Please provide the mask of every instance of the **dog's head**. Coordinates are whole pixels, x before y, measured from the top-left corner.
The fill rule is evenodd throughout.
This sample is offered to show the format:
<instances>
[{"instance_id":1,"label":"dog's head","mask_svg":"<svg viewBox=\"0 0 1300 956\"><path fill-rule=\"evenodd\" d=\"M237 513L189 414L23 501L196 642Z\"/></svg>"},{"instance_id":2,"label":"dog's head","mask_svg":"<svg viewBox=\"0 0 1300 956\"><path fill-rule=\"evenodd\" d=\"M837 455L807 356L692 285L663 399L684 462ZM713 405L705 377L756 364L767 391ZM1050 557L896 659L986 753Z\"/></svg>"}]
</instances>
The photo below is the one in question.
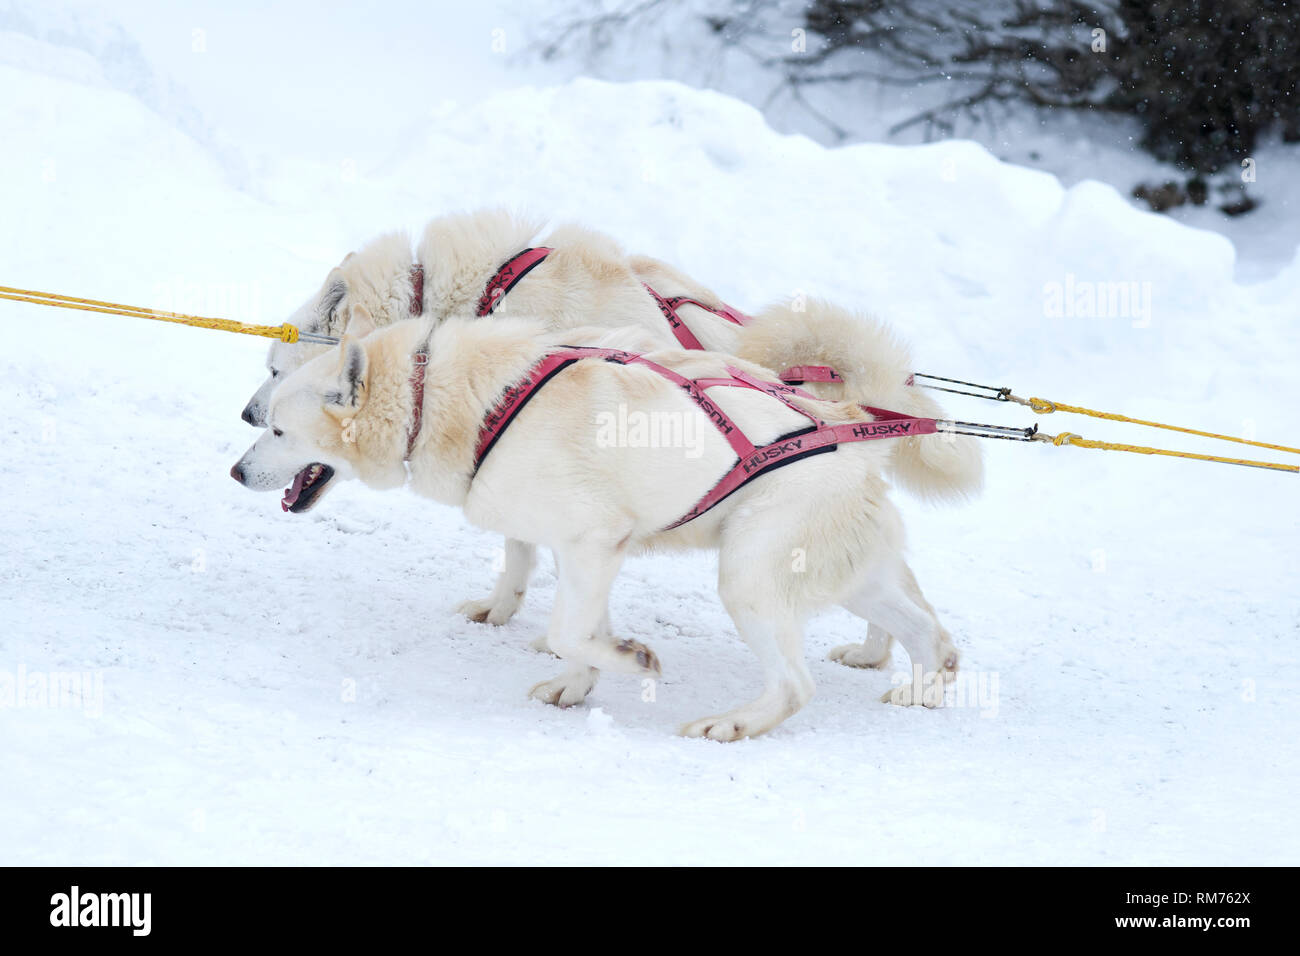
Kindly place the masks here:
<instances>
[{"instance_id":1,"label":"dog's head","mask_svg":"<svg viewBox=\"0 0 1300 956\"><path fill-rule=\"evenodd\" d=\"M339 338L347 332L360 335L351 323L358 312L370 316L375 324L383 325L404 317L409 307L412 258L408 236L393 232L370 242L358 252L350 253L328 275L318 290L286 320L301 331ZM266 363L268 376L246 405L240 417L253 426L266 427L272 392L289 376L315 358L330 350L331 346L303 342L287 343L276 341L270 347Z\"/></svg>"},{"instance_id":2,"label":"dog's head","mask_svg":"<svg viewBox=\"0 0 1300 956\"><path fill-rule=\"evenodd\" d=\"M268 376L246 404L241 416L249 424L265 428L272 391L297 370L319 355L329 350L330 346L303 342L291 343L276 341L269 348L266 364ZM301 331L326 335L337 335L345 323L339 310L346 295L346 284L340 270L336 268L330 274L322 288L302 305L286 320Z\"/></svg>"},{"instance_id":3,"label":"dog's head","mask_svg":"<svg viewBox=\"0 0 1300 956\"><path fill-rule=\"evenodd\" d=\"M312 359L276 385L267 404L267 429L231 469L231 476L251 490L266 491L287 486L281 503L284 510L296 513L308 512L337 480L356 477L358 469L355 419L366 403L370 368L365 346L356 338L348 335L336 349Z\"/></svg>"}]
</instances>

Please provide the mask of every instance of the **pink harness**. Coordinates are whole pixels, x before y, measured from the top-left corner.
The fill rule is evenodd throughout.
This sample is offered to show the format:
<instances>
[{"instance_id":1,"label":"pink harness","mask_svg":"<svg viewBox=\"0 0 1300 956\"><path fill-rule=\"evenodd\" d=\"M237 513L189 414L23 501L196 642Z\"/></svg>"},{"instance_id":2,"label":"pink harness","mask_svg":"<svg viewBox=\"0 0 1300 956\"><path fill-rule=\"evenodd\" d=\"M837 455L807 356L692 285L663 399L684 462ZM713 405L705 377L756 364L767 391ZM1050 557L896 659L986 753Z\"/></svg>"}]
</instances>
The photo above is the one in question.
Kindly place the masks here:
<instances>
[{"instance_id":1,"label":"pink harness","mask_svg":"<svg viewBox=\"0 0 1300 956\"><path fill-rule=\"evenodd\" d=\"M770 445L760 449L752 445L739 429L704 396L702 389L714 385L740 385L765 391L790 404L777 390L784 387L756 380L732 369L734 379L709 379L705 385L693 384L668 369L629 353L598 349L576 350L585 353L569 359L534 382L534 373L507 391L502 403L508 404L512 395L521 396L501 425L493 430L491 426L503 407L500 403L484 423L486 438L480 437L480 453L476 454L475 472L500 433L535 390L560 369L578 359L608 352L607 360L619 361L609 356L627 356L623 364L633 361L648 366L683 386L725 433L743 463L748 455L762 453L774 456L756 474L781 458ZM487 283L475 309L477 317L489 316L513 287L554 250L549 247L529 247L505 262ZM664 297L647 284L642 283L669 324L674 336L685 350L705 350L678 313L680 306L692 305L744 327L752 318L724 304L714 307L688 296ZM416 351L411 379L414 402L413 423L408 429L406 459L410 458L422 425L423 399L428 351L427 344ZM839 382L843 379L828 366L795 366L780 373L780 378L791 385L807 382ZM414 317L423 313L423 268L419 264L412 269L413 298L409 310ZM748 480L747 476L715 500L704 499L680 524L702 513ZM865 440L860 438L819 439L820 444L799 454L797 458L821 450L834 450L834 440ZM924 419L906 419L895 413L868 408L874 416L912 422L933 421ZM826 429L861 427L826 425L794 405L790 406ZM785 393L816 398L787 384ZM732 480L730 474L718 487ZM927 433L913 430L904 434ZM884 434L867 437L890 437Z\"/></svg>"},{"instance_id":2,"label":"pink harness","mask_svg":"<svg viewBox=\"0 0 1300 956\"><path fill-rule=\"evenodd\" d=\"M690 350L706 350L681 317L677 309L684 305L692 305L725 319L738 326L747 325L753 318L725 304L715 307L688 296L664 297L646 283L642 284L654 300L667 321L673 334L683 348ZM843 382L842 378L832 368L825 366L795 366L780 373L780 379L789 384L802 384L806 382Z\"/></svg>"},{"instance_id":3,"label":"pink harness","mask_svg":"<svg viewBox=\"0 0 1300 956\"><path fill-rule=\"evenodd\" d=\"M743 326L751 322L751 317L725 304L714 307L688 296L664 297L647 284L643 283L646 290L656 303L669 325L673 335L683 348L690 350L705 350L703 346L677 311L684 305L691 305L716 315L738 326ZM503 264L487 284L477 306L476 315L481 318L490 315L507 293L531 270L542 263L554 249L547 247L536 247L523 250ZM842 378L831 368L826 366L796 366L781 372L780 379L791 384L802 384L806 382L841 382Z\"/></svg>"},{"instance_id":4,"label":"pink harness","mask_svg":"<svg viewBox=\"0 0 1300 956\"><path fill-rule=\"evenodd\" d=\"M650 369L684 390L720 431L738 457L735 466L681 518L661 530L670 530L701 516L756 477L784 465L817 454L835 451L840 443L937 433L936 419L910 417L874 407L860 406L877 421L828 424L791 401L792 396L815 400L814 396L796 387L761 380L728 365L729 377L689 379L636 353L597 347L561 347L539 360L520 381L509 387L483 420L476 445L471 480L498 440L529 400L554 376L579 360L598 359L622 365L640 365ZM810 425L763 445L754 445L737 424L706 395L706 389L719 386L751 388L769 395L810 420Z\"/></svg>"},{"instance_id":5,"label":"pink harness","mask_svg":"<svg viewBox=\"0 0 1300 956\"><path fill-rule=\"evenodd\" d=\"M546 247L537 247L523 250L503 264L488 282L476 308L476 317L484 317L492 313L504 296L530 271L542 262L554 250Z\"/></svg>"},{"instance_id":6,"label":"pink harness","mask_svg":"<svg viewBox=\"0 0 1300 956\"><path fill-rule=\"evenodd\" d=\"M687 296L664 297L647 284L643 283L645 289L655 301L668 323L673 334L683 348L690 350L704 350L704 347L681 318L678 312L680 306L690 304L712 313L742 327L750 321L750 317L725 305L715 308Z\"/></svg>"}]
</instances>

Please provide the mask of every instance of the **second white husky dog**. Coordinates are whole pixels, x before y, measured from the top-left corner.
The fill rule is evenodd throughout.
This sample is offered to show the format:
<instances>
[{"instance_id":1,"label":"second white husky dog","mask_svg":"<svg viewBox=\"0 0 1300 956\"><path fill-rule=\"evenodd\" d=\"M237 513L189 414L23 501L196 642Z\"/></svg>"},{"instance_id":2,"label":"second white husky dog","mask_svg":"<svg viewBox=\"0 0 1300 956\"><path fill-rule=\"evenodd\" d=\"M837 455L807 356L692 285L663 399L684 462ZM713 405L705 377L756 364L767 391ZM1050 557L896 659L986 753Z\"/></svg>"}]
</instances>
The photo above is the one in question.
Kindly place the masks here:
<instances>
[{"instance_id":1,"label":"second white husky dog","mask_svg":"<svg viewBox=\"0 0 1300 956\"><path fill-rule=\"evenodd\" d=\"M461 508L474 524L555 552L560 583L547 637L565 670L530 691L539 700L567 707L586 699L601 669L645 676L660 674L659 658L648 646L610 635L604 615L610 588L626 555L647 547L717 548L720 596L739 632L760 659L765 684L759 697L725 713L692 721L682 733L727 741L765 733L802 707L814 692L803 654L803 625L809 613L834 603L878 623L901 640L920 676L888 697L898 703L938 704L957 667L957 652L928 604L916 594L901 559L902 527L881 475L899 439L840 443L767 471L685 523L680 521L737 469L735 434L715 423L723 419L767 452L808 431L809 418L869 431L883 424L853 404L777 397L764 390L717 385L738 371L760 384L774 379L764 368L714 353L665 350L643 356L660 367L583 357L548 374L544 386L524 395L519 386L560 343L593 342L592 330L548 334L537 322L402 322L341 346L298 369L271 395L267 430L232 469L232 476L255 491L289 487L283 502L288 511L307 511L334 481L355 476L380 489L410 483L415 492ZM701 420L700 441L676 450L602 440L597 421L627 412ZM694 398L681 379L696 381Z\"/></svg>"}]
</instances>

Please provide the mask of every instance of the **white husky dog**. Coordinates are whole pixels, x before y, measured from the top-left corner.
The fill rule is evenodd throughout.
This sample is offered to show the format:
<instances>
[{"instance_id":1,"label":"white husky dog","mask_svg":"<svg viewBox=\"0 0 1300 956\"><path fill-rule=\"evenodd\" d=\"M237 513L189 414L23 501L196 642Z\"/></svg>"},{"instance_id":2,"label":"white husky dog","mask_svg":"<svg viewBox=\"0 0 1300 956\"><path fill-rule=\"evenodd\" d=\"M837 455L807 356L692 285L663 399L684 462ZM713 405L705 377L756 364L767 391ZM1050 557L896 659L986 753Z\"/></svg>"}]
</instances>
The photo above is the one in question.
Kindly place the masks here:
<instances>
[{"instance_id":1,"label":"white husky dog","mask_svg":"<svg viewBox=\"0 0 1300 956\"><path fill-rule=\"evenodd\" d=\"M810 418L849 428L890 427L854 404L776 395L756 387L731 387L737 374L761 387L776 380L765 368L720 354L671 349L647 353L644 362L625 352L582 359L545 371L561 344L642 345L645 336L588 329L553 333L537 322L504 318L498 321L400 322L358 339L349 335L333 353L315 357L274 390L267 411L268 428L232 469L232 476L255 491L289 487L283 503L290 512L306 511L338 479L357 477L377 488L409 484L418 493L461 508L471 523L555 552L560 582L547 640L566 667L557 677L532 687L532 697L565 707L584 700L602 669L648 677L660 674L659 658L647 645L611 636L605 620L608 592L626 554L647 548L716 548L719 552L719 594L741 635L759 658L765 679L761 696L726 713L690 722L683 734L728 741L767 732L804 706L814 692L803 654L803 625L808 614L835 603L888 629L909 652L918 680L886 696L897 703L937 705L957 666L957 651L902 564L902 520L888 499L882 472L896 453L897 438L835 444L765 472L682 524L738 468L734 430L768 454L796 435L807 438ZM633 413L699 422L698 441L674 449L608 440L597 423ZM527 393L520 384L530 373L545 385ZM365 316L352 315L354 330L373 327ZM697 382L694 397L681 378Z\"/></svg>"},{"instance_id":2,"label":"white husky dog","mask_svg":"<svg viewBox=\"0 0 1300 956\"><path fill-rule=\"evenodd\" d=\"M660 348L687 344L741 357L772 370L833 368L843 381L807 383L806 388L821 397L865 403L915 416L942 417L942 408L921 389L905 385L913 369L907 352L883 325L820 301L773 305L743 322L714 293L662 262L646 257L628 257L610 237L570 224L545 234L537 222L496 210L440 217L430 222L414 255L404 234L384 235L346 257L289 321L303 331L341 338L357 316L368 327L383 327L419 314L437 323L482 313L485 294L498 275L524 249L551 250L501 297L491 299L492 316L527 315L552 331L592 325L637 328ZM960 497L977 490L983 478L980 451L975 440L948 435L940 439L905 438L888 443L885 471L909 491L934 499ZM459 610L473 620L499 625L508 621L521 605L535 561L536 547L522 540L507 540L503 573L486 599L464 601ZM264 427L270 396L278 383L329 346L275 342L268 355L269 376L247 404L242 417ZM887 662L891 643L888 632L873 623L865 643L837 646L830 657L852 666L875 667Z\"/></svg>"}]
</instances>

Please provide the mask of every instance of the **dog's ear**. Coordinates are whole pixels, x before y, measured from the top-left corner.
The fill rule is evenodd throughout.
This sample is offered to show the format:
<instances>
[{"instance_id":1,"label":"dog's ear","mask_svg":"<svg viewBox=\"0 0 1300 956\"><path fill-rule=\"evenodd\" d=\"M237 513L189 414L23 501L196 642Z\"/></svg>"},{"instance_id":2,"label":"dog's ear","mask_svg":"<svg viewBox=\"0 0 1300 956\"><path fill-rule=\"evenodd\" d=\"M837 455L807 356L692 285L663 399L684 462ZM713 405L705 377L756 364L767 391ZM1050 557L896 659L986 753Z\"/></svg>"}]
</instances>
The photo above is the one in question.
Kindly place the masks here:
<instances>
[{"instance_id":1,"label":"dog's ear","mask_svg":"<svg viewBox=\"0 0 1300 956\"><path fill-rule=\"evenodd\" d=\"M335 386L325 393L326 409L335 414L353 414L365 404L368 378L368 357L362 344L351 334L346 334L339 346L340 361Z\"/></svg>"},{"instance_id":2,"label":"dog's ear","mask_svg":"<svg viewBox=\"0 0 1300 956\"><path fill-rule=\"evenodd\" d=\"M349 337L362 338L374 331L377 327L371 312L363 305L358 303L350 306L347 333Z\"/></svg>"},{"instance_id":3,"label":"dog's ear","mask_svg":"<svg viewBox=\"0 0 1300 956\"><path fill-rule=\"evenodd\" d=\"M337 266L330 274L322 288L317 307L317 312L321 330L330 335L337 335L343 321L340 306L347 294L347 286Z\"/></svg>"}]
</instances>

